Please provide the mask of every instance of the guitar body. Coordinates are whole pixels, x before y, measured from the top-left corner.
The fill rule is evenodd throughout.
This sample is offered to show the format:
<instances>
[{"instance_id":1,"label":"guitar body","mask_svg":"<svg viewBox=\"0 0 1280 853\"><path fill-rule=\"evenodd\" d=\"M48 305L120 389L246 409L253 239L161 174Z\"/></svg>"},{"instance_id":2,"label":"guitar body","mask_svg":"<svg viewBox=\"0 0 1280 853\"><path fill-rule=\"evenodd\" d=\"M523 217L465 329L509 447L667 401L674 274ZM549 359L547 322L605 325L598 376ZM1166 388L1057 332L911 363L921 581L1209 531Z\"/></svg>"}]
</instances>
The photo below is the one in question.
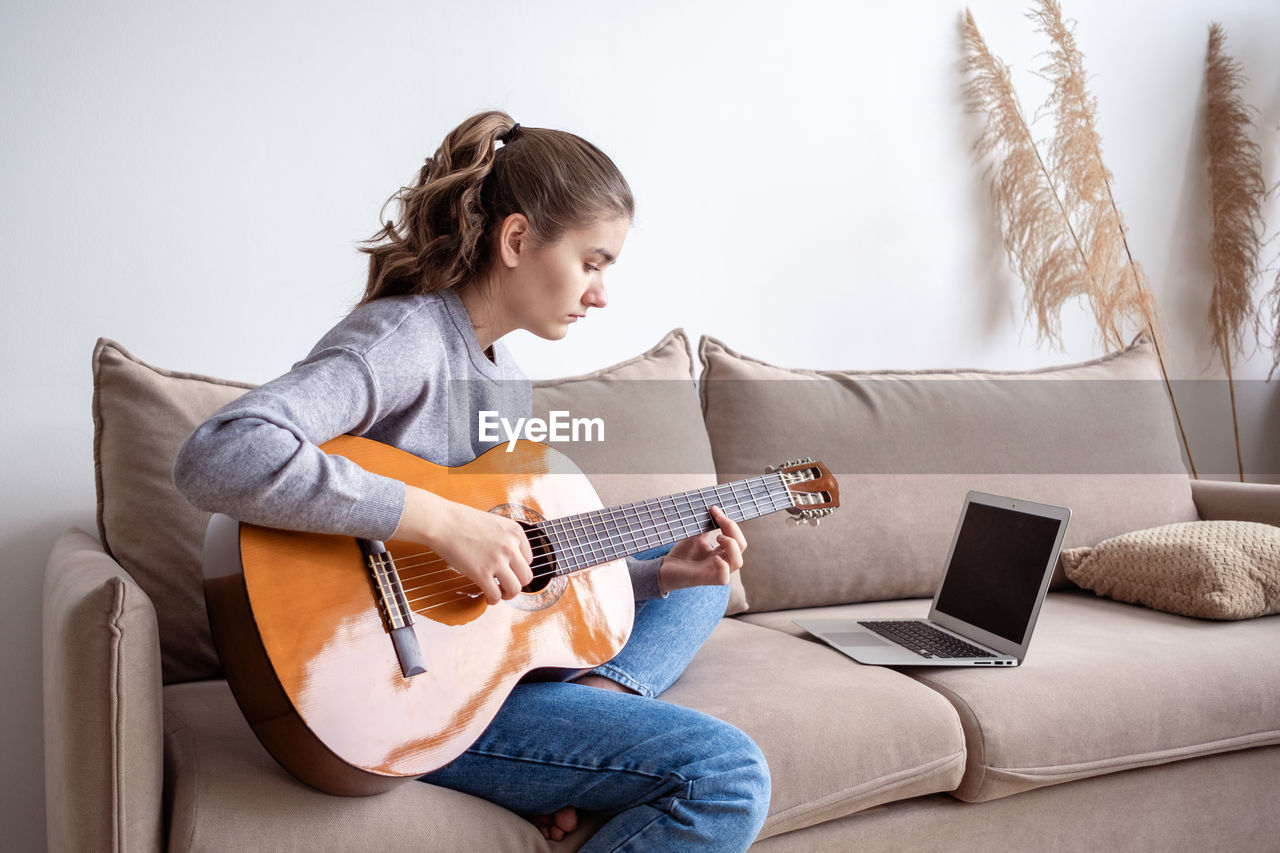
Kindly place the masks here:
<instances>
[{"instance_id":1,"label":"guitar body","mask_svg":"<svg viewBox=\"0 0 1280 853\"><path fill-rule=\"evenodd\" d=\"M449 763L480 736L518 680L539 668L585 669L611 659L627 641L635 611L626 561L618 559L571 575L554 577L541 589L489 606L476 587L419 544L386 542L412 610L412 630L421 648L425 671L406 677L392 643L376 585L357 541L347 537L291 532L238 523L223 516L211 523L206 542L205 592L215 642L233 692L259 739L282 765L301 780L328 793L350 796L377 793ZM521 441L510 454L503 445L458 468L444 468L383 444L344 435L322 446L366 468L482 510L505 514L526 524L601 508L601 503L584 475L564 456L544 445Z\"/></svg>"}]
</instances>

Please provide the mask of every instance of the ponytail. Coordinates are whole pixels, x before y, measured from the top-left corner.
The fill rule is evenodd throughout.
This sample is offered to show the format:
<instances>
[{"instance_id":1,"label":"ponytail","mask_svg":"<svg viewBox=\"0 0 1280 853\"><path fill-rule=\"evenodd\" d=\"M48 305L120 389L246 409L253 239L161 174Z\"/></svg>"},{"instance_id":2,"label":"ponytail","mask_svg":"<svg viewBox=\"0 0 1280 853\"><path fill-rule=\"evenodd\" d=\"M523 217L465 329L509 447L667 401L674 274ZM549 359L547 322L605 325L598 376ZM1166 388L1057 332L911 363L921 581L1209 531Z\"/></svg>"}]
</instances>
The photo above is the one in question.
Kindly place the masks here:
<instances>
[{"instance_id":1,"label":"ponytail","mask_svg":"<svg viewBox=\"0 0 1280 853\"><path fill-rule=\"evenodd\" d=\"M459 287L487 271L493 259L493 240L501 223L511 214L521 213L529 220L531 237L541 246L559 240L567 230L586 227L603 218L635 216L631 190L613 162L592 144L568 132L520 126L503 112L491 111L472 116L447 135L434 155L425 161L413 186L400 188L386 203L399 202L400 218L386 224L359 249L370 256L368 279L361 303L389 296L424 293Z\"/></svg>"}]
</instances>

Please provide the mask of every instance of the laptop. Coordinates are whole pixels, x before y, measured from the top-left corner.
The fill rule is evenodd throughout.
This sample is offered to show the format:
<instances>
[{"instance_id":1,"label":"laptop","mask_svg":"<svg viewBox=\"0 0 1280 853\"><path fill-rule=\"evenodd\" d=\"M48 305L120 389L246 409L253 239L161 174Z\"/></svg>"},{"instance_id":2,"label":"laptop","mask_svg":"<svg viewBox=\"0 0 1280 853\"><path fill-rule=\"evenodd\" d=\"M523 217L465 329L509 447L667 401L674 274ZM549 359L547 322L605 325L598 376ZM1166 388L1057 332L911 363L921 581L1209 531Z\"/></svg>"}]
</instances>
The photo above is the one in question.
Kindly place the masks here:
<instances>
[{"instance_id":1,"label":"laptop","mask_svg":"<svg viewBox=\"0 0 1280 853\"><path fill-rule=\"evenodd\" d=\"M1068 508L971 491L966 496L947 557L946 568L926 619L794 619L797 625L860 663L891 666L1018 666L1023 660L1054 570L1070 516Z\"/></svg>"}]
</instances>

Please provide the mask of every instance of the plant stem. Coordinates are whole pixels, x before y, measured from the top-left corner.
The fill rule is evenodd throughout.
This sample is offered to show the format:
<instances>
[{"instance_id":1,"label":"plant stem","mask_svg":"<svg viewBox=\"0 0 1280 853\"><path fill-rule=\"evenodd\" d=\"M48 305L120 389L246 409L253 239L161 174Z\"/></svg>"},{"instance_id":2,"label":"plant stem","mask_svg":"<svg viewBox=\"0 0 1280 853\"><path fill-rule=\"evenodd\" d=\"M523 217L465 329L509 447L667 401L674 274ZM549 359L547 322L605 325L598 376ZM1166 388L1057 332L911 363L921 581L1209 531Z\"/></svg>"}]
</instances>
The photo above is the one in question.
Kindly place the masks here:
<instances>
[{"instance_id":1,"label":"plant stem","mask_svg":"<svg viewBox=\"0 0 1280 853\"><path fill-rule=\"evenodd\" d=\"M1165 385L1173 410L1193 479L1199 479L1183 424L1173 391L1159 343L1159 338L1150 318L1147 317L1147 327L1150 332ZM1109 181L1105 181L1110 203L1116 218L1116 226L1120 234L1136 289L1141 291L1143 286L1122 225L1120 216Z\"/></svg>"},{"instance_id":2,"label":"plant stem","mask_svg":"<svg viewBox=\"0 0 1280 853\"><path fill-rule=\"evenodd\" d=\"M1227 373L1235 443L1237 459L1239 482L1245 482L1243 467L1235 395L1230 353L1230 340L1222 340L1222 350ZM1224 333L1223 338L1228 337Z\"/></svg>"}]
</instances>

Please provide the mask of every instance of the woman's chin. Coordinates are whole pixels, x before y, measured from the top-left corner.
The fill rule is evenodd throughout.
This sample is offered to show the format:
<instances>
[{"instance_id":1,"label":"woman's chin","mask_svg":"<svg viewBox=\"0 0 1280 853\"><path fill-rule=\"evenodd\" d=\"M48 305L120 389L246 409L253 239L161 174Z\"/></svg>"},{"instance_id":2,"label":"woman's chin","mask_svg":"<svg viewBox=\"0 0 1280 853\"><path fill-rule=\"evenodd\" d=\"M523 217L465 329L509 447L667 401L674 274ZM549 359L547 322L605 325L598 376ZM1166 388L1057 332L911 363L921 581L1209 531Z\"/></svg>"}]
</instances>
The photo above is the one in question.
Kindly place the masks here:
<instances>
[{"instance_id":1,"label":"woman's chin","mask_svg":"<svg viewBox=\"0 0 1280 853\"><path fill-rule=\"evenodd\" d=\"M548 335L548 339L553 340L559 340L566 337L574 321L562 321L553 325Z\"/></svg>"},{"instance_id":2,"label":"woman's chin","mask_svg":"<svg viewBox=\"0 0 1280 853\"><path fill-rule=\"evenodd\" d=\"M529 330L536 336L545 340L554 341L560 340L566 337L569 329L569 323L563 323L549 328L535 329Z\"/></svg>"}]
</instances>

